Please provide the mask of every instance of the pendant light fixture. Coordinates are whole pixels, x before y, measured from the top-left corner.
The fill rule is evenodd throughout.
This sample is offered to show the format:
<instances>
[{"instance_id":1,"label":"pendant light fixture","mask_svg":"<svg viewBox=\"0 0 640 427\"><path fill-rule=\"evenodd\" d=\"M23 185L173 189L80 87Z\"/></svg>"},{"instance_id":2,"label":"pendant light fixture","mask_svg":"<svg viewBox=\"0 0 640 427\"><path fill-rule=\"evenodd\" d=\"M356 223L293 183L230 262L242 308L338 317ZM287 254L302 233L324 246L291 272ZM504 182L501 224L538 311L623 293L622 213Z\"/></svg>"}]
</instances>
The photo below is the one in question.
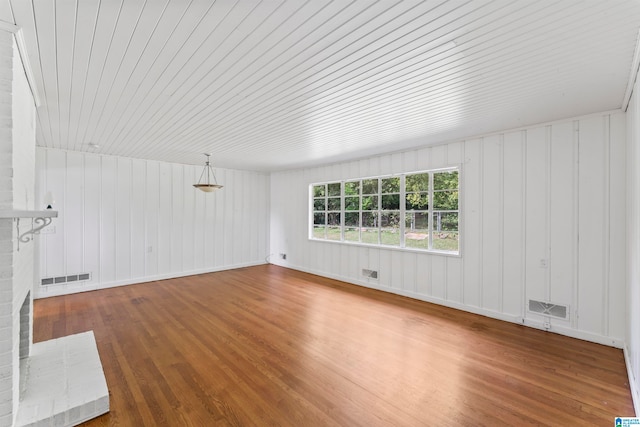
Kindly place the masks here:
<instances>
[{"instance_id":1,"label":"pendant light fixture","mask_svg":"<svg viewBox=\"0 0 640 427\"><path fill-rule=\"evenodd\" d=\"M218 184L214 173L212 168L210 164L210 154L204 153L207 158L204 168L200 176L199 180L197 184L193 184L194 187L204 192L210 193L218 189L224 188L223 186ZM206 182L202 183L205 172L206 172ZM213 176L214 183L211 183L211 176Z\"/></svg>"}]
</instances>

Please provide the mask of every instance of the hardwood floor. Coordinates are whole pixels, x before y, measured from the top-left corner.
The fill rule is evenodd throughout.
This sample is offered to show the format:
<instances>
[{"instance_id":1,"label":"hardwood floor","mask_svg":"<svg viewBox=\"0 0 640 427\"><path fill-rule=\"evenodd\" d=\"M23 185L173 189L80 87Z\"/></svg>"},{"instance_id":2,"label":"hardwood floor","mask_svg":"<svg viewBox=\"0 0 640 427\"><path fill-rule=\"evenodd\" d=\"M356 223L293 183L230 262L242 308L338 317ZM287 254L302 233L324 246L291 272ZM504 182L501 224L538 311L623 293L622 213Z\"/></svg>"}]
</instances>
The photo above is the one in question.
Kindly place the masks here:
<instances>
[{"instance_id":1,"label":"hardwood floor","mask_svg":"<svg viewBox=\"0 0 640 427\"><path fill-rule=\"evenodd\" d=\"M384 426L613 425L613 416L634 416L623 355L619 350L270 265L267 265L39 300L34 303L34 340L40 341L89 330L94 330L111 397L111 412L90 422L86 426L118 425L123 426L163 425L176 426Z\"/></svg>"}]
</instances>

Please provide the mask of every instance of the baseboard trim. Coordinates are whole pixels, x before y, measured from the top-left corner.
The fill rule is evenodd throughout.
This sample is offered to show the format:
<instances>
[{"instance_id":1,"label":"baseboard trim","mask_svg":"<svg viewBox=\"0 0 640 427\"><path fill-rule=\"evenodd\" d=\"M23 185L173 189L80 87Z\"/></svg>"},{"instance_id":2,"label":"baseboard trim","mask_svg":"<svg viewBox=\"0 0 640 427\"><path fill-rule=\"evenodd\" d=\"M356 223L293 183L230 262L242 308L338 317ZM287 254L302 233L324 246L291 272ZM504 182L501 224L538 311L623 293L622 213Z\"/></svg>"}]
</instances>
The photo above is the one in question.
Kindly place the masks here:
<instances>
[{"instance_id":1,"label":"baseboard trim","mask_svg":"<svg viewBox=\"0 0 640 427\"><path fill-rule=\"evenodd\" d=\"M640 391L632 369L630 355L627 345L625 344L623 348L624 357L627 370L629 385L635 412L635 416L640 416Z\"/></svg>"},{"instance_id":2,"label":"baseboard trim","mask_svg":"<svg viewBox=\"0 0 640 427\"><path fill-rule=\"evenodd\" d=\"M107 282L103 283L99 282L94 283L90 282L79 282L72 285L67 284L42 286L36 286L34 293L34 299L39 299L70 294L78 293L129 285L196 275L247 267L267 264L265 261L257 261L209 268L199 269L176 273L170 273L158 275L141 277L124 280Z\"/></svg>"},{"instance_id":3,"label":"baseboard trim","mask_svg":"<svg viewBox=\"0 0 640 427\"><path fill-rule=\"evenodd\" d=\"M373 279L359 280L354 280L353 278L337 275L280 262L271 262L272 264L312 274L337 280L356 285L404 296L415 299L487 317L505 321L578 339L621 349L624 347L624 341L619 339L604 336L592 333L554 325L550 329L546 329L543 323L531 319L527 319L518 315L514 315L494 311L453 301L446 300L396 288L378 285L377 280Z\"/></svg>"}]
</instances>

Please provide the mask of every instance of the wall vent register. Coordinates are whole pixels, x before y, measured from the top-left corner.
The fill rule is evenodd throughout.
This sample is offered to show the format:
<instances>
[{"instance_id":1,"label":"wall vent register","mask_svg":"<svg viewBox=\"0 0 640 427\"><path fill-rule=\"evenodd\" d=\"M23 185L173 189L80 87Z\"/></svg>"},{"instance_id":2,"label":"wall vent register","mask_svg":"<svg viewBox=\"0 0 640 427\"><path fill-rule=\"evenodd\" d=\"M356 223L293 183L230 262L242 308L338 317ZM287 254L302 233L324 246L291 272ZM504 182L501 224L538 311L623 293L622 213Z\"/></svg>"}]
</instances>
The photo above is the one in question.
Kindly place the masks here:
<instances>
[{"instance_id":1,"label":"wall vent register","mask_svg":"<svg viewBox=\"0 0 640 427\"><path fill-rule=\"evenodd\" d=\"M72 275L44 278L41 279L41 286L45 286L52 285L69 283L74 282L86 281L91 280L91 273L81 273Z\"/></svg>"},{"instance_id":2,"label":"wall vent register","mask_svg":"<svg viewBox=\"0 0 640 427\"><path fill-rule=\"evenodd\" d=\"M528 311L534 313L557 318L564 319L568 319L569 313L569 308L567 305L563 305L529 299L528 304Z\"/></svg>"}]
</instances>

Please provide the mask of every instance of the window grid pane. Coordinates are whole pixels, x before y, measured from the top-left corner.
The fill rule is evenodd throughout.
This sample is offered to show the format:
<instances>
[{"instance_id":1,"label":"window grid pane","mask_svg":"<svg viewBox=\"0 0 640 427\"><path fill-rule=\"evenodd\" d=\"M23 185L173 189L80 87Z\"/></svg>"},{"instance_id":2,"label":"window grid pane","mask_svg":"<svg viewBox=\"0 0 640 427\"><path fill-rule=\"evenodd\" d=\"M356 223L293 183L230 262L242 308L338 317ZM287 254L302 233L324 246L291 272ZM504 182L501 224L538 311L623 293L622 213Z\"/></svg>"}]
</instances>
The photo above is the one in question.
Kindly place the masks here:
<instances>
[{"instance_id":1,"label":"window grid pane","mask_svg":"<svg viewBox=\"0 0 640 427\"><path fill-rule=\"evenodd\" d=\"M414 211L405 213L405 247L414 248L429 249L429 215L428 211Z\"/></svg>"},{"instance_id":2,"label":"window grid pane","mask_svg":"<svg viewBox=\"0 0 640 427\"><path fill-rule=\"evenodd\" d=\"M410 249L442 251L457 253L459 249L459 197L458 190L459 170L442 170L421 172L403 175L362 179L313 185L312 189L313 217L313 227L312 238L346 242L400 247Z\"/></svg>"},{"instance_id":3,"label":"window grid pane","mask_svg":"<svg viewBox=\"0 0 640 427\"><path fill-rule=\"evenodd\" d=\"M458 213L459 212L447 212L435 211L432 218L433 228L433 248L437 250L450 251L457 251L459 246Z\"/></svg>"}]
</instances>

